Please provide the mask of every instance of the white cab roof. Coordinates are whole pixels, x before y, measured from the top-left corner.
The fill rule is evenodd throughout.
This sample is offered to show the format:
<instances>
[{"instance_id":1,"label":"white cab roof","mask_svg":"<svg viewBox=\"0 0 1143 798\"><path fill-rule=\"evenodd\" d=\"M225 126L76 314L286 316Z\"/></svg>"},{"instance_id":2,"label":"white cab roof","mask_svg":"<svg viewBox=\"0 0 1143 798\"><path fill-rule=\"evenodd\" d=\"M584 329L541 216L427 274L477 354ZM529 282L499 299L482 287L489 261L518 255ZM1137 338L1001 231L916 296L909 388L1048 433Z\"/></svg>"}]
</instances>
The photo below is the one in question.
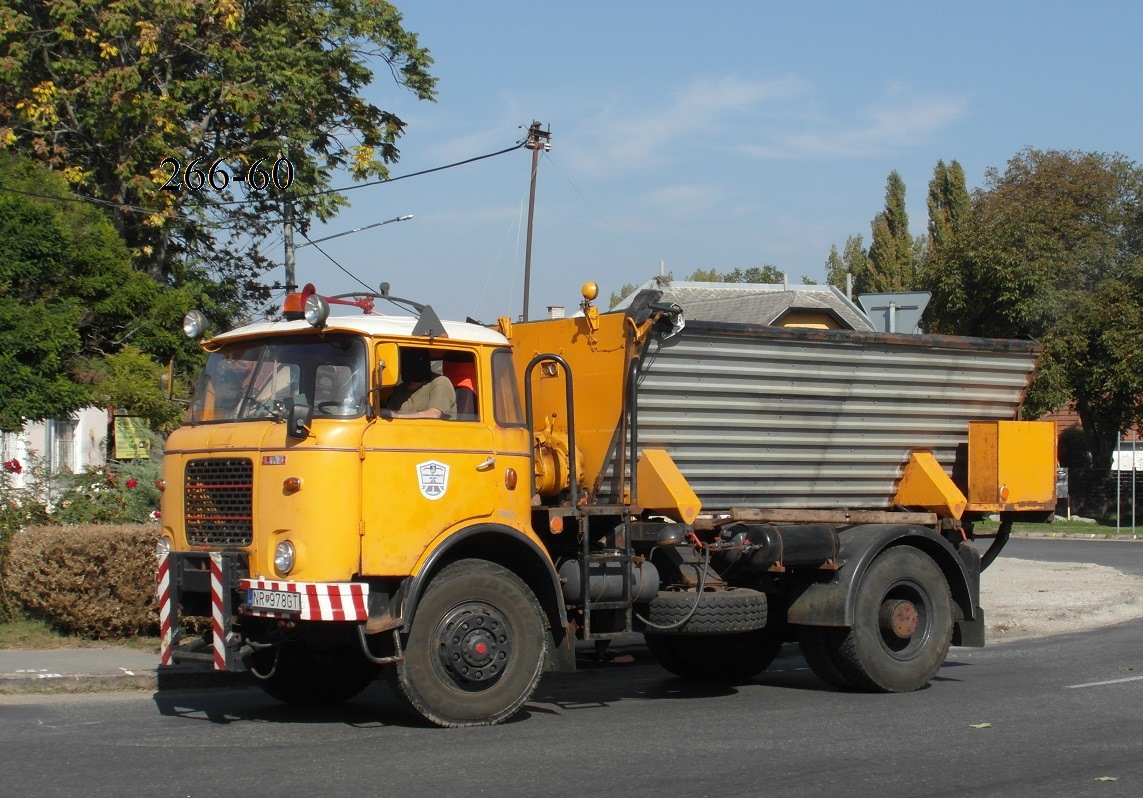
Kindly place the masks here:
<instances>
[{"instance_id":1,"label":"white cab roof","mask_svg":"<svg viewBox=\"0 0 1143 798\"><path fill-rule=\"evenodd\" d=\"M407 316L392 316L373 313L368 315L362 314L330 316L321 330L327 332L353 332L375 337L410 337L418 319ZM290 321L266 322L248 325L214 336L212 340L219 343L248 337L316 330L303 320ZM443 321L448 338L436 340L509 346L507 339L497 331L473 323ZM427 337L419 336L416 340L427 341Z\"/></svg>"}]
</instances>

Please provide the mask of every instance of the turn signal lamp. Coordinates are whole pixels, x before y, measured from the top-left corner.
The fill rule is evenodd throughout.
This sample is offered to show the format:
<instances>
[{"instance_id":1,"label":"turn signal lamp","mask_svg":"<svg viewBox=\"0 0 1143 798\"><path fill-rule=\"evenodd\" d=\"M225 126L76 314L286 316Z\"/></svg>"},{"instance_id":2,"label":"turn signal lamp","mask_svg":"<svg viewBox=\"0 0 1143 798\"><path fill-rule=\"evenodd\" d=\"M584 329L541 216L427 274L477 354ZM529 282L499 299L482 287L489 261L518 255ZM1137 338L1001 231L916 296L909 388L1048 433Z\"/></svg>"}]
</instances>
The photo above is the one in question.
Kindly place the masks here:
<instances>
[{"instance_id":1,"label":"turn signal lamp","mask_svg":"<svg viewBox=\"0 0 1143 798\"><path fill-rule=\"evenodd\" d=\"M298 477L288 477L283 482L283 490L287 493L294 493L300 490L302 486L302 480Z\"/></svg>"}]
</instances>

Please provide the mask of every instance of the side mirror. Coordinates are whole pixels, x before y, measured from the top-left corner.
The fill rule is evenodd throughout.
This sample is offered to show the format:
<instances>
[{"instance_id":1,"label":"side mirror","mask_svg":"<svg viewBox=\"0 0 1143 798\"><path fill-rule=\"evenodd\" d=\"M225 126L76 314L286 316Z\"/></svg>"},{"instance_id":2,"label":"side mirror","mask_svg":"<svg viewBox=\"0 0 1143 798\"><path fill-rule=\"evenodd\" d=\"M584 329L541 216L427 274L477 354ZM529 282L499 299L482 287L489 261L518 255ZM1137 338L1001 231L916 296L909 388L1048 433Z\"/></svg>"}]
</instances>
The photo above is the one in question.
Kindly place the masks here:
<instances>
[{"instance_id":1,"label":"side mirror","mask_svg":"<svg viewBox=\"0 0 1143 798\"><path fill-rule=\"evenodd\" d=\"M309 428L313 418L313 407L308 404L304 395L298 395L294 399L287 418L286 434L288 438L298 440L305 440L310 434Z\"/></svg>"},{"instance_id":2,"label":"side mirror","mask_svg":"<svg viewBox=\"0 0 1143 798\"><path fill-rule=\"evenodd\" d=\"M376 346L377 367L375 387L382 388L396 386L400 380L398 347L396 343L381 343Z\"/></svg>"}]
</instances>

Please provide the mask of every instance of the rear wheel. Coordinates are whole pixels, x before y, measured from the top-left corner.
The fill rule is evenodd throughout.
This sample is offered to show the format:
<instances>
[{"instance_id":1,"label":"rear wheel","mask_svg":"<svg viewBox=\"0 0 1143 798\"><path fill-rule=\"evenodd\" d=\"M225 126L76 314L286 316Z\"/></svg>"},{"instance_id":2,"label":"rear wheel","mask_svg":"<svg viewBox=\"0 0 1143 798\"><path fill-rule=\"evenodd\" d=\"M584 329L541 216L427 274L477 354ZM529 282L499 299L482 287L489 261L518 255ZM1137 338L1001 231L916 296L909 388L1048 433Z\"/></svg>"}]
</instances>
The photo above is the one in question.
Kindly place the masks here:
<instances>
[{"instance_id":1,"label":"rear wheel","mask_svg":"<svg viewBox=\"0 0 1143 798\"><path fill-rule=\"evenodd\" d=\"M650 651L665 669L679 677L733 683L747 681L767 669L779 653L784 637L780 629L767 627L743 633L702 635L672 635L646 634L645 638Z\"/></svg>"},{"instance_id":2,"label":"rear wheel","mask_svg":"<svg viewBox=\"0 0 1143 798\"><path fill-rule=\"evenodd\" d=\"M248 662L248 667L258 679L259 686L269 695L288 704L305 707L331 706L347 701L362 692L378 675L378 667L364 658L355 636L343 629L312 629L297 640L255 653Z\"/></svg>"},{"instance_id":3,"label":"rear wheel","mask_svg":"<svg viewBox=\"0 0 1143 798\"><path fill-rule=\"evenodd\" d=\"M946 579L932 558L910 546L897 546L884 551L870 565L859 586L854 611L854 623L848 632L839 634L832 652L834 662L842 676L859 689L884 692L907 692L923 688L942 666L950 646L953 624L951 595Z\"/></svg>"},{"instance_id":4,"label":"rear wheel","mask_svg":"<svg viewBox=\"0 0 1143 798\"><path fill-rule=\"evenodd\" d=\"M834 687L841 689L853 689L854 685L842 672L837 663L836 658L839 640L845 635L846 630L826 627L801 626L799 630L799 642L802 653L809 667L821 680Z\"/></svg>"},{"instance_id":5,"label":"rear wheel","mask_svg":"<svg viewBox=\"0 0 1143 798\"><path fill-rule=\"evenodd\" d=\"M483 560L463 560L445 567L430 583L418 607L402 659L395 667L395 691L421 716L439 726L491 725L507 719L517 712L533 693L541 674L546 647L541 610L537 600L524 582L501 566Z\"/></svg>"}]
</instances>

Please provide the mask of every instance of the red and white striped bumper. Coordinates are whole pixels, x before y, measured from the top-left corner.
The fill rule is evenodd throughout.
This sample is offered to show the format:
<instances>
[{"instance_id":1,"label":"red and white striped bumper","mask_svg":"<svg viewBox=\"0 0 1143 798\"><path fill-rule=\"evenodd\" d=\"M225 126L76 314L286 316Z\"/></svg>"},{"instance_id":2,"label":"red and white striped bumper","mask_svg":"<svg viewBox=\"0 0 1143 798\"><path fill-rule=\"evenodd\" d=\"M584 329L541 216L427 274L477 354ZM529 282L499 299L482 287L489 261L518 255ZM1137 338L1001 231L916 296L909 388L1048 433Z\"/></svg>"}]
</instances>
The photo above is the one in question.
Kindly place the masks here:
<instances>
[{"instance_id":1,"label":"red and white striped bumper","mask_svg":"<svg viewBox=\"0 0 1143 798\"><path fill-rule=\"evenodd\" d=\"M268 580L263 578L239 579L239 589L244 592L254 589L301 594L301 613L252 607L243 604L238 611L244 614L258 617L285 618L306 621L364 621L368 619L368 585L361 583L317 583Z\"/></svg>"}]
</instances>

